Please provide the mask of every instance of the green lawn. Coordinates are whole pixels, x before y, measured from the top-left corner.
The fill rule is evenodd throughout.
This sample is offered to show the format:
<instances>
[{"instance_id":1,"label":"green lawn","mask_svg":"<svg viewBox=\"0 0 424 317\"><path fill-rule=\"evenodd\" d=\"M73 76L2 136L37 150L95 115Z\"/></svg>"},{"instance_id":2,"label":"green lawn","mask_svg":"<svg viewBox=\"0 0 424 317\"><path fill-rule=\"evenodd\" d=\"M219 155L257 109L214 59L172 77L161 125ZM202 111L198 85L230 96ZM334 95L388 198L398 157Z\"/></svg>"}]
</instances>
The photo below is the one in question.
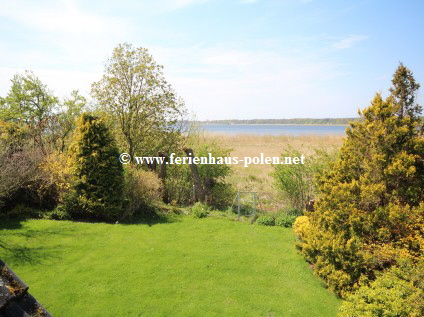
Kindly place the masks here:
<instances>
[{"instance_id":1,"label":"green lawn","mask_svg":"<svg viewBox=\"0 0 424 317\"><path fill-rule=\"evenodd\" d=\"M193 219L188 216L182 216L173 222L135 225L78 223L63 221L35 220L1 223L0 243L8 249L0 248L0 256L30 287L30 292L55 316L285 316L334 316L341 302L321 284L295 249L293 230L276 227L264 227L217 218Z\"/></svg>"}]
</instances>

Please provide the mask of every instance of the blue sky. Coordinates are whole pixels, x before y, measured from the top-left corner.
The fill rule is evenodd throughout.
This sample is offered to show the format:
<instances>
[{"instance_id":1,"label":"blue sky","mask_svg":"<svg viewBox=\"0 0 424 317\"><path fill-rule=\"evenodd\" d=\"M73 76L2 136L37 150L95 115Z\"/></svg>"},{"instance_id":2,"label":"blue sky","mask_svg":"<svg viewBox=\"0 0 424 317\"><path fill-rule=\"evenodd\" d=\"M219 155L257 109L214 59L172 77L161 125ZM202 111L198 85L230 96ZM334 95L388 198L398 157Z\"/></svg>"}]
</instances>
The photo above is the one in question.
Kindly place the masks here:
<instances>
[{"instance_id":1,"label":"blue sky","mask_svg":"<svg viewBox=\"0 0 424 317\"><path fill-rule=\"evenodd\" d=\"M321 117L355 117L359 109L368 105L375 92L387 92L394 71L400 60L412 70L417 80L424 85L424 1L418 0L393 1L377 0L350 1L338 0L232 0L80 1L74 0L58 1L0 0L0 95L5 95L9 89L11 76L27 69L33 70L59 97L67 96L74 88L89 96L91 82L99 80L106 60L118 43L128 42L148 49L158 63L163 65L166 78L185 102L190 112L199 119L229 119ZM418 100L423 100L421 92Z\"/></svg>"}]
</instances>

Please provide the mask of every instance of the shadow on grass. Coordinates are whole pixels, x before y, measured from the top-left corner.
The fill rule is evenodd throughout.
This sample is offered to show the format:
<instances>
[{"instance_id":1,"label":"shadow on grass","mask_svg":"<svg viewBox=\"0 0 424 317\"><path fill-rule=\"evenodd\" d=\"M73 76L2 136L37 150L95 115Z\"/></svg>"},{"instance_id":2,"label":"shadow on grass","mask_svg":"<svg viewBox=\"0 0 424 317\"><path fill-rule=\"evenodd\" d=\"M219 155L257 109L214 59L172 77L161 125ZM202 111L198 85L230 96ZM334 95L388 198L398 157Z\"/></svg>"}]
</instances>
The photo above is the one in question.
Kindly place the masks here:
<instances>
[{"instance_id":1,"label":"shadow on grass","mask_svg":"<svg viewBox=\"0 0 424 317\"><path fill-rule=\"evenodd\" d=\"M49 247L29 247L1 242L0 243L0 247L6 252L2 252L2 257L6 262L10 263L29 264L33 265L40 264L49 259L57 258L61 257L58 255L63 252L59 246L53 248Z\"/></svg>"},{"instance_id":2,"label":"shadow on grass","mask_svg":"<svg viewBox=\"0 0 424 317\"><path fill-rule=\"evenodd\" d=\"M24 226L22 226L22 222L26 220L24 219L12 219L14 220L4 219L0 218L0 230L6 229L11 230L20 229Z\"/></svg>"},{"instance_id":3,"label":"shadow on grass","mask_svg":"<svg viewBox=\"0 0 424 317\"><path fill-rule=\"evenodd\" d=\"M146 225L151 226L159 224L168 224L177 222L181 222L181 216L177 214L156 214L152 215L146 216L141 216L131 217L130 219L122 221L120 224L125 225Z\"/></svg>"},{"instance_id":4,"label":"shadow on grass","mask_svg":"<svg viewBox=\"0 0 424 317\"><path fill-rule=\"evenodd\" d=\"M14 263L20 263L39 264L46 260L53 258L59 258L59 254L63 253L62 246L57 245L53 246L30 246L26 241L30 239L45 238L52 239L58 235L63 236L73 235L73 228L61 226L56 228L33 229L21 230L24 227L22 223L26 219L13 219L11 220L2 221L0 227L0 253L3 258L9 262ZM9 242L17 239L17 237L19 242Z\"/></svg>"}]
</instances>

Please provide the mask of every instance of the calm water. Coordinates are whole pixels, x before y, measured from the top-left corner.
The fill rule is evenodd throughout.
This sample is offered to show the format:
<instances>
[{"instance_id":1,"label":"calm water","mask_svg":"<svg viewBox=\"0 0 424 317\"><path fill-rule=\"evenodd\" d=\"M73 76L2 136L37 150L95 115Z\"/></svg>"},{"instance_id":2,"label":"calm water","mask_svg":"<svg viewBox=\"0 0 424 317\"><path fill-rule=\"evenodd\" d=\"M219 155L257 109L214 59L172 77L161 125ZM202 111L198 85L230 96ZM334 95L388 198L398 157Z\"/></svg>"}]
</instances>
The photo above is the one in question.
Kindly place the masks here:
<instances>
[{"instance_id":1,"label":"calm water","mask_svg":"<svg viewBox=\"0 0 424 317\"><path fill-rule=\"evenodd\" d=\"M346 126L322 125L295 125L273 124L204 124L200 127L208 132L231 134L253 134L284 135L324 135L328 134L339 135L344 135L345 133Z\"/></svg>"}]
</instances>

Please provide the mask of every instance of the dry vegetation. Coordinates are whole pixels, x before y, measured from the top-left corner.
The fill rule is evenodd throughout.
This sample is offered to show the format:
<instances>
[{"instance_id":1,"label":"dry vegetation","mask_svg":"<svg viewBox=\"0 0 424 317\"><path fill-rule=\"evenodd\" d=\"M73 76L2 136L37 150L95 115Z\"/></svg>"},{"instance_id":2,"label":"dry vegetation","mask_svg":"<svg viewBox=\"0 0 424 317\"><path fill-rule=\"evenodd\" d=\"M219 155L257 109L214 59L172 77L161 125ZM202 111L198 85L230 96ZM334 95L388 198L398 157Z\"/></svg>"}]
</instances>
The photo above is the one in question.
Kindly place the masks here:
<instances>
[{"instance_id":1,"label":"dry vegetation","mask_svg":"<svg viewBox=\"0 0 424 317\"><path fill-rule=\"evenodd\" d=\"M323 148L338 147L342 145L343 136L339 135L325 135L321 136L315 135L296 136L280 135L264 135L242 134L235 135L212 133L208 133L203 137L208 141L215 141L221 145L232 149L231 155L239 157L254 157L259 156L261 152L266 156L280 156L284 148L288 146L301 150L306 156L312 153L314 148ZM272 165L252 165L246 168L239 164L234 166L234 172L228 179L239 191L257 191L259 198L259 208L265 211L278 211L286 206L280 197L278 192L274 185L274 180L270 174L273 170Z\"/></svg>"}]
</instances>

